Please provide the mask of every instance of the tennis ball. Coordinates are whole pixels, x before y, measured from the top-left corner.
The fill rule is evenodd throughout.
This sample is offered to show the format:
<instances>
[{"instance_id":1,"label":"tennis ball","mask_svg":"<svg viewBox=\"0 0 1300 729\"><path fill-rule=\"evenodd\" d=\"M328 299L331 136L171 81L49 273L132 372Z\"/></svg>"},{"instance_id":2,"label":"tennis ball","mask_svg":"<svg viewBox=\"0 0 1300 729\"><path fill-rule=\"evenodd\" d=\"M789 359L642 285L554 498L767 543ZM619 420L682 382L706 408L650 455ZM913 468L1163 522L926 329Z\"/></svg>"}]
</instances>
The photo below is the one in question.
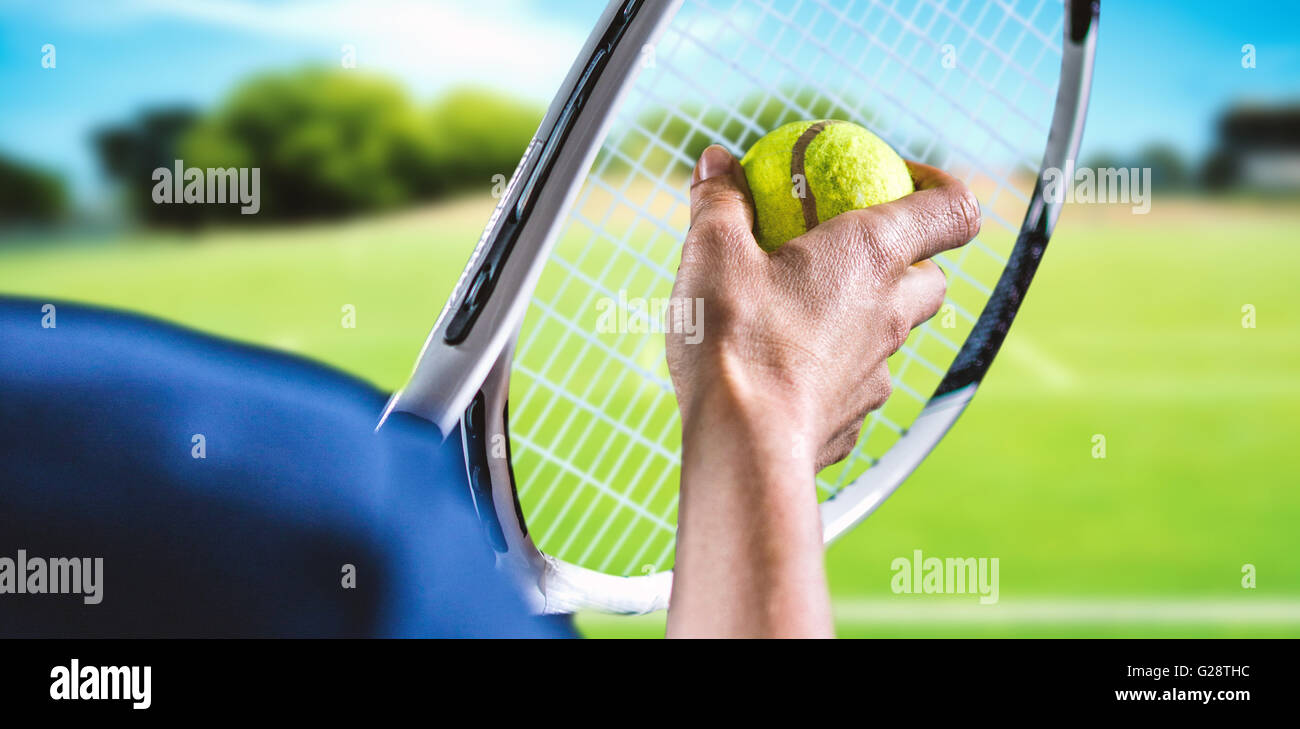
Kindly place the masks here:
<instances>
[{"instance_id":1,"label":"tennis ball","mask_svg":"<svg viewBox=\"0 0 1300 729\"><path fill-rule=\"evenodd\" d=\"M844 212L895 200L915 191L909 171L901 157L886 143L867 129L852 123L836 120L794 122L779 127L757 141L741 159L756 208L755 234L760 246L770 252L819 224Z\"/></svg>"}]
</instances>

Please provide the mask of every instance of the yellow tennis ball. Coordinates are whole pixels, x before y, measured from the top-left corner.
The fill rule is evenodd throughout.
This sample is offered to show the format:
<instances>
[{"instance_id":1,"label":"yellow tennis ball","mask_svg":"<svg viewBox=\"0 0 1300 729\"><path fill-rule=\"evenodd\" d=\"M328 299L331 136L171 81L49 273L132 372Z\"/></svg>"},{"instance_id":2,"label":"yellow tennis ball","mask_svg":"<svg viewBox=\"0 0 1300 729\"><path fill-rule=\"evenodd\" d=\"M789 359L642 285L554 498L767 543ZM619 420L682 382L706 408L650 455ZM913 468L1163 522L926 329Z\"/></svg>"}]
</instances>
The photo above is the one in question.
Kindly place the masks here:
<instances>
[{"instance_id":1,"label":"yellow tennis ball","mask_svg":"<svg viewBox=\"0 0 1300 729\"><path fill-rule=\"evenodd\" d=\"M757 141L741 160L756 207L755 235L761 247L770 252L821 223L844 212L895 200L914 191L912 179L904 161L890 146L870 131L853 123L835 120L793 122L779 127Z\"/></svg>"}]
</instances>

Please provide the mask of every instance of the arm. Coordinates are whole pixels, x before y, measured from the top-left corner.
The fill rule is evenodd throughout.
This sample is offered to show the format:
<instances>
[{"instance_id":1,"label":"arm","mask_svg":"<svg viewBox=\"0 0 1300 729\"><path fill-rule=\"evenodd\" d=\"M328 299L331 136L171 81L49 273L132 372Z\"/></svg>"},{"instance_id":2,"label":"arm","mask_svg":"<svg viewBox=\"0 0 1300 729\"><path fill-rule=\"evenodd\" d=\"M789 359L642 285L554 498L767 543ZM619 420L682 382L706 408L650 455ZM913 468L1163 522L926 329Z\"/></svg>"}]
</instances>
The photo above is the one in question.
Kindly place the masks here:
<instances>
[{"instance_id":1,"label":"arm","mask_svg":"<svg viewBox=\"0 0 1300 729\"><path fill-rule=\"evenodd\" d=\"M668 636L832 636L832 624L823 561L821 527L813 482L816 471L847 456L856 442L865 415L885 403L891 387L886 358L901 347L911 329L937 312L945 294L944 274L928 258L972 239L979 226L978 206L970 192L946 174L924 165L911 165L918 192L894 202L840 215L767 255L754 241L752 204L740 165L720 147L710 147L701 158L692 188L692 220L673 294L679 300L703 299L703 337L696 345L670 333L667 356L683 419L683 458L676 569L668 622Z\"/></svg>"},{"instance_id":2,"label":"arm","mask_svg":"<svg viewBox=\"0 0 1300 729\"><path fill-rule=\"evenodd\" d=\"M728 382L703 393L696 415L685 424L677 559L669 626L669 636L755 636L772 635L814 637L831 635L831 619L822 558L822 538L814 485L814 455L798 438L797 412L790 411L785 401L745 391L742 382Z\"/></svg>"}]
</instances>

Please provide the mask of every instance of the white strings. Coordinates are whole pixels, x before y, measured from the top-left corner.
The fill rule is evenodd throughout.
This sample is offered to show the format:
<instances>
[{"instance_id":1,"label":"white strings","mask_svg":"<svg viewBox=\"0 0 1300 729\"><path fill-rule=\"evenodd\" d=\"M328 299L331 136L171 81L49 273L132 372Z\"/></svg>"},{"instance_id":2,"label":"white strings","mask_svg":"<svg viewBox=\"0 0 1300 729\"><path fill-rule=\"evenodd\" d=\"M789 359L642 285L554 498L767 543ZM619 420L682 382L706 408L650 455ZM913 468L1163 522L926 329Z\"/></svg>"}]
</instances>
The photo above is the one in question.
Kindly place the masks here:
<instances>
[{"instance_id":1,"label":"white strings","mask_svg":"<svg viewBox=\"0 0 1300 729\"><path fill-rule=\"evenodd\" d=\"M820 498L827 498L861 475L901 437L944 375L1000 275L1024 214L1051 120L1061 53L1062 7L1047 0L972 2L827 0L688 0L656 46L642 50L643 66L588 177L536 292L519 341L511 377L510 428L514 471L528 527L544 552L605 572L628 576L672 567L681 430L664 356L663 328L650 329L640 312L668 298L688 220L688 179L700 150L717 141L739 155L762 134L786 121L832 117L857 122L873 130L908 158L934 164L964 179L980 198L986 225L976 242L938 258L949 278L949 298L939 316L917 329L890 363L896 392L887 405L867 419L860 442L846 462L825 470L816 480ZM707 309L700 324L707 337Z\"/></svg>"}]
</instances>

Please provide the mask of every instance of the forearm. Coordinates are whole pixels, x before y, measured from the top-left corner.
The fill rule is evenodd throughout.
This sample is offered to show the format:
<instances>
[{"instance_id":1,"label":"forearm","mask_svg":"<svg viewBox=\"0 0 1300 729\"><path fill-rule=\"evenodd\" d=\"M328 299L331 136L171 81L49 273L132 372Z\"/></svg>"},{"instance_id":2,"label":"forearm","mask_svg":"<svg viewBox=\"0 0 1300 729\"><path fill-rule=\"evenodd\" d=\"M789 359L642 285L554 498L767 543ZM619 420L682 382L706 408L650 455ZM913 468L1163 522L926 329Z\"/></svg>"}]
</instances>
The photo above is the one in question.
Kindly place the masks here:
<instances>
[{"instance_id":1,"label":"forearm","mask_svg":"<svg viewBox=\"0 0 1300 729\"><path fill-rule=\"evenodd\" d=\"M719 388L685 424L676 567L668 625L669 637L706 636L745 637L827 637L833 635L824 568L820 519L813 482L815 453L801 445L799 422L786 414L767 409L760 399L736 395Z\"/></svg>"}]
</instances>

